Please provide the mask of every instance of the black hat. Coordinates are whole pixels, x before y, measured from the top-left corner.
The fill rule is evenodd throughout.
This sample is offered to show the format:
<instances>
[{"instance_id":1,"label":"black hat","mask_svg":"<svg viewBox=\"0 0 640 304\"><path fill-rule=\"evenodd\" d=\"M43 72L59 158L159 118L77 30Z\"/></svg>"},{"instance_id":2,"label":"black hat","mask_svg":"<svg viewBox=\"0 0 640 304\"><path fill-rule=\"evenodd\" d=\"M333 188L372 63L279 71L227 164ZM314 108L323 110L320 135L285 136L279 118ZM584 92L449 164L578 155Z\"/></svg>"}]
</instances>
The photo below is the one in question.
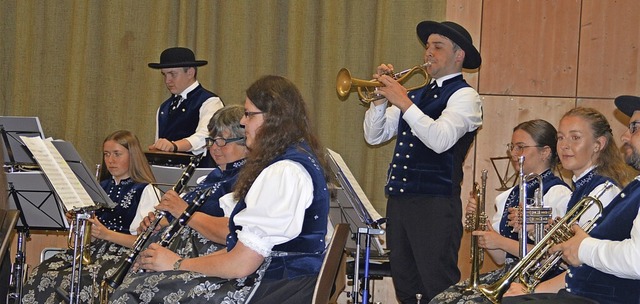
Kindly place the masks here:
<instances>
[{"instance_id":1,"label":"black hat","mask_svg":"<svg viewBox=\"0 0 640 304\"><path fill-rule=\"evenodd\" d=\"M463 64L463 68L468 69L477 69L481 64L481 58L480 54L473 44L471 36L466 29L456 23L448 21L441 22L429 21L423 21L418 24L416 29L417 33L423 44L426 44L428 37L434 33L442 35L450 39L463 49L465 53L465 58Z\"/></svg>"},{"instance_id":2,"label":"black hat","mask_svg":"<svg viewBox=\"0 0 640 304\"><path fill-rule=\"evenodd\" d=\"M634 111L640 111L640 97L628 95L622 95L615 98L615 104L618 109L629 117L633 116Z\"/></svg>"},{"instance_id":3,"label":"black hat","mask_svg":"<svg viewBox=\"0 0 640 304\"><path fill-rule=\"evenodd\" d=\"M169 48L163 51L160 56L160 63L149 63L148 66L155 69L169 68L184 67L194 67L206 65L209 62L202 60L195 60L195 55L190 49L181 47L172 47L174 48Z\"/></svg>"}]
</instances>

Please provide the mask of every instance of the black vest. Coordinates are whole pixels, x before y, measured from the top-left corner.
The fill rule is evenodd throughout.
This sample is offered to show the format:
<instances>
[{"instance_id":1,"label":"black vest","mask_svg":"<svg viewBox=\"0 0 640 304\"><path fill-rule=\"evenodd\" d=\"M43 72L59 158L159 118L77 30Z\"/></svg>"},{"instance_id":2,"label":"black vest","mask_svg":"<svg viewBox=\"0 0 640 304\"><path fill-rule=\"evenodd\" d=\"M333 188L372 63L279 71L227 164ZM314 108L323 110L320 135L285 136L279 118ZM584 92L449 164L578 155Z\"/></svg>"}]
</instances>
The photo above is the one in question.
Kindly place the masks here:
<instances>
[{"instance_id":1,"label":"black vest","mask_svg":"<svg viewBox=\"0 0 640 304\"><path fill-rule=\"evenodd\" d=\"M170 106L174 96L172 96L161 104L158 115L158 138L164 138L173 141L179 140L194 134L199 122L200 109L203 103L208 99L212 97L218 97L215 94L203 88L202 85L198 85L195 89L187 94L187 98L181 102L177 109L170 113Z\"/></svg>"},{"instance_id":2,"label":"black vest","mask_svg":"<svg viewBox=\"0 0 640 304\"><path fill-rule=\"evenodd\" d=\"M587 265L577 267L570 267L565 279L568 291L574 294L593 299L601 303L640 303L640 280L624 279L597 270ZM634 180L617 196L612 201L605 209L602 216L598 221L598 225L589 233L593 238L617 241L629 239L634 220L637 216L640 205L640 184L639 180ZM620 254L614 252L610 254Z\"/></svg>"},{"instance_id":3,"label":"black vest","mask_svg":"<svg viewBox=\"0 0 640 304\"><path fill-rule=\"evenodd\" d=\"M394 154L388 172L388 178L385 190L388 195L415 194L431 194L435 196L460 197L460 187L463 177L462 164L474 137L475 131L466 133L448 150L439 154L435 152L422 143L419 138L414 135L405 120L400 118ZM446 107L448 101L452 94L462 88L469 87L464 78L460 75L444 81L443 86L434 88L434 83L409 93L409 97L425 114L434 119L438 118Z\"/></svg>"}]
</instances>

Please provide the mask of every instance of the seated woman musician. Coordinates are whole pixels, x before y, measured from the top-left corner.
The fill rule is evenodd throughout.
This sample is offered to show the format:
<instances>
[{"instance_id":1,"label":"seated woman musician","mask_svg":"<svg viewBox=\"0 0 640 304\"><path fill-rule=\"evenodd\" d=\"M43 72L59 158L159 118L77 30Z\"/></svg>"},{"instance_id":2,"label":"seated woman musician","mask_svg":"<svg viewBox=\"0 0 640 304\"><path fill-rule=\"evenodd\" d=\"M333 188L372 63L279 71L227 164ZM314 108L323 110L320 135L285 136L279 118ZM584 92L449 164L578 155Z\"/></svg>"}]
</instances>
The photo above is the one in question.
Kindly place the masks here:
<instances>
[{"instance_id":1,"label":"seated woman musician","mask_svg":"<svg viewBox=\"0 0 640 304\"><path fill-rule=\"evenodd\" d=\"M208 124L209 136L207 140L209 154L218 166L200 181L194 189L181 196L171 189L165 193L160 202L155 208L169 213L154 230L159 230L183 214L188 205L192 204L204 194L204 201L195 213L188 218L186 229L180 230L180 237L176 237L167 247L182 257L196 257L203 254L207 254L224 248L225 239L229 232L228 225L228 218L224 217L224 211L220 208L219 199L227 193L231 193L239 172L244 164L248 152L245 142L244 128L240 125L240 121L244 115L244 108L239 105L230 105L222 108L215 113ZM156 217L151 213L144 220L139 229L141 231L147 230L150 224ZM158 238L164 234L159 232L151 241L162 241Z\"/></svg>"},{"instance_id":2,"label":"seated woman musician","mask_svg":"<svg viewBox=\"0 0 640 304\"><path fill-rule=\"evenodd\" d=\"M577 107L564 114L560 121L558 132L558 152L563 167L573 173L574 191L567 205L567 211L576 205L583 197L588 196L599 199L604 208L620 193L620 189L628 184L637 174L632 168L626 165L614 140L610 126L606 118L598 111L592 108ZM564 278L566 271L559 275L537 285L533 292L537 293L542 292L555 293L564 287ZM591 206L577 223L582 226L594 218L599 211L596 206ZM526 289L519 283L512 283L510 289L505 293L505 297L523 294ZM609 189L603 190L607 181L614 183Z\"/></svg>"},{"instance_id":3,"label":"seated woman musician","mask_svg":"<svg viewBox=\"0 0 640 304\"><path fill-rule=\"evenodd\" d=\"M327 187L327 172L321 147L312 131L305 104L299 91L289 80L278 76L264 76L248 87L244 117L241 122L244 126L249 154L232 193L222 197L220 203L229 219L230 232L227 238L227 249L206 256L184 259L171 251L153 244L141 254L137 266L143 269L156 271L129 275L109 300L120 303L151 302L155 303L164 301L202 303L310 303L314 285L322 263L329 206L329 193Z\"/></svg>"},{"instance_id":4,"label":"seated woman musician","mask_svg":"<svg viewBox=\"0 0 640 304\"><path fill-rule=\"evenodd\" d=\"M84 287L82 293L90 292L92 287L91 283L95 277L100 278L106 271L115 267L119 256L123 255L128 249L119 241L134 234L145 214L152 210L160 195L159 191L153 186L155 179L143 153L139 141L135 135L129 131L119 130L107 136L103 143L103 159L99 177L101 185L111 199L117 206L112 209L100 209L95 211L95 218L90 220L92 228L92 241L85 252L89 253L88 265L83 273ZM62 300L60 291L68 292L72 269L73 247L65 252L57 254L39 265L30 273L24 286L23 297L23 303L42 303Z\"/></svg>"},{"instance_id":5,"label":"seated woman musician","mask_svg":"<svg viewBox=\"0 0 640 304\"><path fill-rule=\"evenodd\" d=\"M545 120L537 119L518 124L513 130L511 142L508 146L512 164L519 172L519 157L524 155L523 171L524 175L534 174L540 176L543 184L542 197L544 205L552 207L556 212L562 209L571 194L569 187L558 177L554 175L553 170L557 164L558 156L556 152L556 129ZM479 284L490 284L502 277L518 260L519 250L519 235L509 224L509 209L519 206L520 184L510 189L498 195L495 199L496 212L491 221L487 223L487 231L473 231L473 237L477 237L478 245L487 251L496 263L504 266L496 270L479 276ZM469 285L468 279L448 288L433 299L429 303L459 303L482 302L486 301L480 292L473 290L465 291ZM528 182L526 197L533 198L536 191L540 188L539 180L535 178ZM467 214L475 214L477 205L476 199L473 195L469 198L466 210Z\"/></svg>"}]
</instances>

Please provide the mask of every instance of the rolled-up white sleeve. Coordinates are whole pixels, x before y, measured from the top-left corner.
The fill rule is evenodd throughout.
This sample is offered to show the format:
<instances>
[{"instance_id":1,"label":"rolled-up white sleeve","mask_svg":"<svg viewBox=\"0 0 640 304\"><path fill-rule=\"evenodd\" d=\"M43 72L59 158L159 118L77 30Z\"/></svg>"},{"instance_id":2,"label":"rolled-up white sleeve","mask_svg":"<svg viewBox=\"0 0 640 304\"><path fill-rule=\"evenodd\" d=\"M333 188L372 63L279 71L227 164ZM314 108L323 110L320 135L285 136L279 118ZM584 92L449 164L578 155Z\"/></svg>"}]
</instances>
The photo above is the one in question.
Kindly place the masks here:
<instances>
[{"instance_id":1,"label":"rolled-up white sleeve","mask_svg":"<svg viewBox=\"0 0 640 304\"><path fill-rule=\"evenodd\" d=\"M580 261L598 270L621 278L638 280L640 277L640 210L633 223L629 239L621 241L602 240L593 238L587 238L583 240L579 247L578 256Z\"/></svg>"},{"instance_id":2,"label":"rolled-up white sleeve","mask_svg":"<svg viewBox=\"0 0 640 304\"><path fill-rule=\"evenodd\" d=\"M301 164L293 161L283 160L270 165L261 172L249 190L245 198L246 208L235 215L234 220L235 224L242 227L242 231L237 231L239 241L251 249L265 257L269 256L273 247L291 240L298 236L301 232L304 219L305 210L311 205L313 198L313 185L311 177ZM224 209L229 209L230 205ZM225 196L225 200L229 199Z\"/></svg>"},{"instance_id":3,"label":"rolled-up white sleeve","mask_svg":"<svg viewBox=\"0 0 640 304\"><path fill-rule=\"evenodd\" d=\"M215 112L224 107L223 103L219 97L211 97L204 102L201 107L199 113L199 121L195 133L185 138L193 147L189 150L195 154L201 154L205 149L206 138L209 134L207 126L211 118L215 113Z\"/></svg>"}]
</instances>

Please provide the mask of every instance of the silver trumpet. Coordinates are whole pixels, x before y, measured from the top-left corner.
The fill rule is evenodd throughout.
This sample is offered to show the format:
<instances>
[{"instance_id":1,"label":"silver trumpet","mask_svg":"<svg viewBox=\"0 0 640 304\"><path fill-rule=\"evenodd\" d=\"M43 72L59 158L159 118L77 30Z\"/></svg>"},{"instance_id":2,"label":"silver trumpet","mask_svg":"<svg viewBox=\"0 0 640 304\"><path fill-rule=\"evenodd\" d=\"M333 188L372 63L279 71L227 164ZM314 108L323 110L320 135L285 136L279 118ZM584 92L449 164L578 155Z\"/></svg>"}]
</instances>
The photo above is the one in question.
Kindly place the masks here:
<instances>
[{"instance_id":1,"label":"silver trumpet","mask_svg":"<svg viewBox=\"0 0 640 304\"><path fill-rule=\"evenodd\" d=\"M602 214L603 206L600 198L613 184L607 181L602 190L597 193L594 197L588 196L583 197L570 211L565 214L533 248L525 257L521 258L519 262L504 276L494 283L489 285L485 284L479 286L478 289L488 299L494 303L500 303L504 294L509 288L511 283L516 279L531 293L542 279L560 260L562 256L561 251L550 255L548 252L551 247L567 240L573 236L572 226L578 223L582 215L594 205L600 210L594 217L581 227L584 231L588 233L595 227L596 221Z\"/></svg>"},{"instance_id":2,"label":"silver trumpet","mask_svg":"<svg viewBox=\"0 0 640 304\"><path fill-rule=\"evenodd\" d=\"M487 228L486 222L487 220L487 216L485 212L485 206L487 175L487 169L481 171L481 181L482 185L480 189L477 189L477 183L474 184L474 193L477 203L477 207L475 213L466 215L465 229L469 231L485 231ZM478 236L471 235L471 272L468 284L465 289L467 291L476 290L479 284L479 273L484 261L484 250L478 245Z\"/></svg>"}]
</instances>

